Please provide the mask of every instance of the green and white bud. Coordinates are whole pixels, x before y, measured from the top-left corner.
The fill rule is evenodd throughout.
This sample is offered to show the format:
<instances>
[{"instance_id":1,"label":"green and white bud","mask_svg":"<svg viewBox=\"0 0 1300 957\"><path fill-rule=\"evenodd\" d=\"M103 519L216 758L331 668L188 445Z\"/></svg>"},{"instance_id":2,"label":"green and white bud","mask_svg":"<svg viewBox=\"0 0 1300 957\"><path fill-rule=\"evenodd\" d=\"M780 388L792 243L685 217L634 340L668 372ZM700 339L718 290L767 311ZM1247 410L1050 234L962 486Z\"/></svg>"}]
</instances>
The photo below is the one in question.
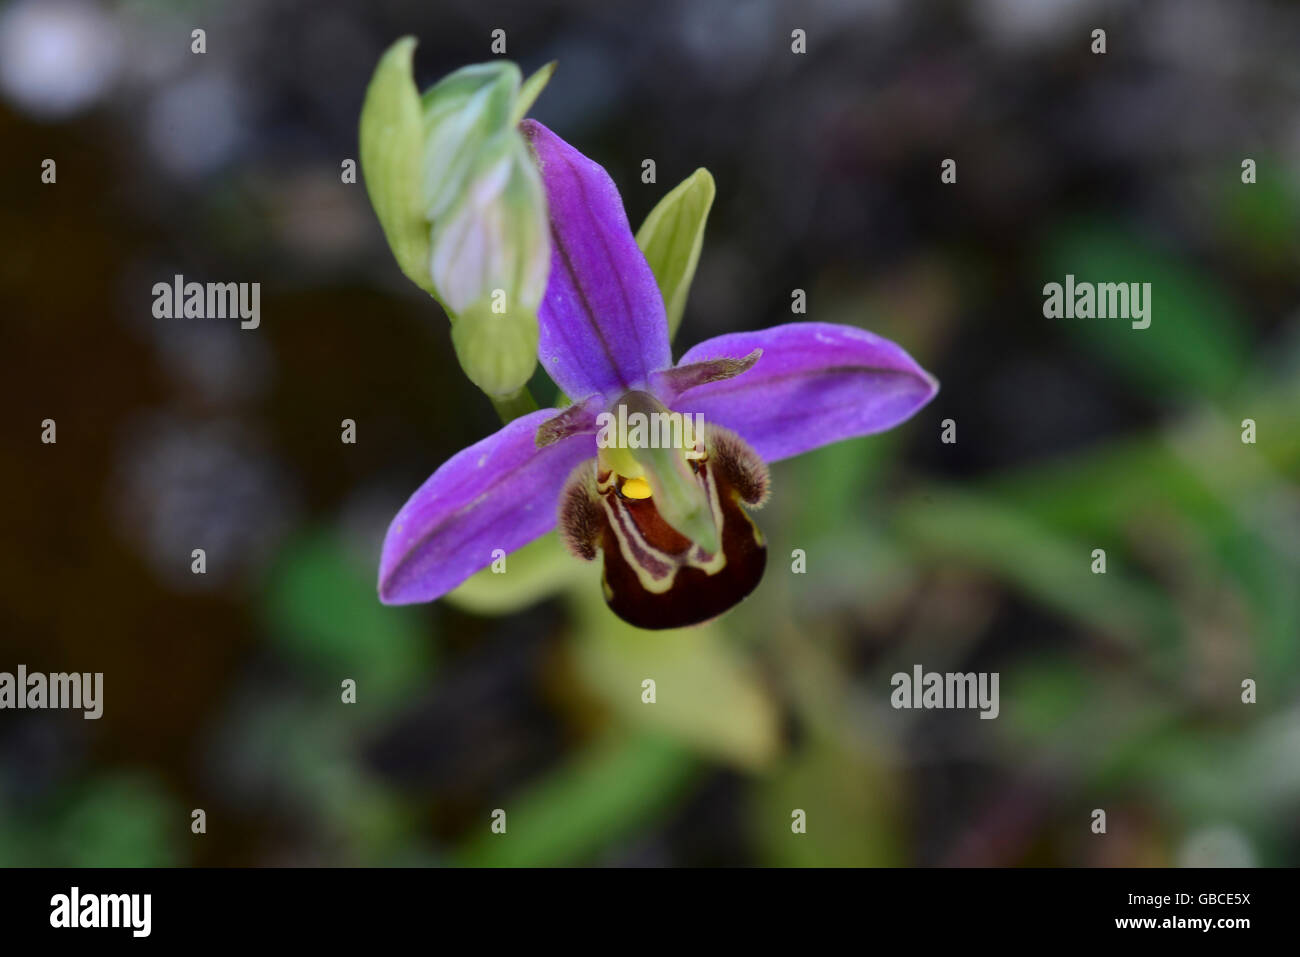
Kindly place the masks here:
<instances>
[{"instance_id":1,"label":"green and white bud","mask_svg":"<svg viewBox=\"0 0 1300 957\"><path fill-rule=\"evenodd\" d=\"M553 64L523 82L517 65L503 61L464 67L418 95L412 77L413 37L397 41L381 59L368 90L361 118L361 164L371 199L392 251L404 273L443 305L453 323L453 343L466 376L495 400L513 396L525 386L536 365L537 313L550 271L550 240L544 188L517 125L549 78Z\"/></svg>"},{"instance_id":2,"label":"green and white bud","mask_svg":"<svg viewBox=\"0 0 1300 957\"><path fill-rule=\"evenodd\" d=\"M519 391L533 373L539 336L536 313L517 311L501 314L493 313L491 297L472 305L452 321L453 345L463 371L476 386L493 398L507 398Z\"/></svg>"},{"instance_id":3,"label":"green and white bud","mask_svg":"<svg viewBox=\"0 0 1300 957\"><path fill-rule=\"evenodd\" d=\"M474 169L482 166L482 153L512 127L511 120L514 101L520 89L520 72L514 63L499 61L493 63L473 65L455 71L426 91L421 100L424 136L422 185L426 217L432 224L457 203Z\"/></svg>"},{"instance_id":4,"label":"green and white bud","mask_svg":"<svg viewBox=\"0 0 1300 957\"><path fill-rule=\"evenodd\" d=\"M446 306L455 316L487 297L495 295L497 312L536 314L546 287L550 262L550 242L543 186L522 139L514 134L498 138L478 152L476 166L465 179L456 204L434 222L431 233L431 277Z\"/></svg>"}]
</instances>

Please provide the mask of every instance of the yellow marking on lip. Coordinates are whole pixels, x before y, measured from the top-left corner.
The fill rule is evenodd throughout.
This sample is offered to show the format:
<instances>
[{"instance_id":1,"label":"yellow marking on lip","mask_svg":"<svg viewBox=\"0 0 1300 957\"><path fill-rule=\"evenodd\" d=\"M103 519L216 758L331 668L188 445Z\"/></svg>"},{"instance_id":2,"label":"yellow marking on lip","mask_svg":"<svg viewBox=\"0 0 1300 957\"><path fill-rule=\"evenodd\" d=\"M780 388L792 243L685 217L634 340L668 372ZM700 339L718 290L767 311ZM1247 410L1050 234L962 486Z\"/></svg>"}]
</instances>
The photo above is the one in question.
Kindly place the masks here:
<instances>
[{"instance_id":1,"label":"yellow marking on lip","mask_svg":"<svg viewBox=\"0 0 1300 957\"><path fill-rule=\"evenodd\" d=\"M647 499L651 497L652 493L650 485L644 478L636 477L626 479L623 483L620 490L624 497L632 499Z\"/></svg>"}]
</instances>

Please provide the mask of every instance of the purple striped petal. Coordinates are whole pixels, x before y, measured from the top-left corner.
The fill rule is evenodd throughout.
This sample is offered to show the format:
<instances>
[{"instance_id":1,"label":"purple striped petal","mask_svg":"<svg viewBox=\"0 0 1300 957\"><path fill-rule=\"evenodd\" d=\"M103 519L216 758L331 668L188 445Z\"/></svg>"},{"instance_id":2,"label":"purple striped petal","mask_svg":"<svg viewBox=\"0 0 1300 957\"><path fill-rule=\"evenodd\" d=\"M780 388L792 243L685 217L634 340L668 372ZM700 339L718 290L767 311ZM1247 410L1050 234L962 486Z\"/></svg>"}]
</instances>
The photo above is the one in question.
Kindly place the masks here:
<instances>
[{"instance_id":1,"label":"purple striped petal","mask_svg":"<svg viewBox=\"0 0 1300 957\"><path fill-rule=\"evenodd\" d=\"M677 412L702 413L705 418L738 432L766 461L781 460L836 441L886 430L908 419L936 394L939 384L897 344L855 327L822 323L794 323L760 331L728 334L700 343L681 357L682 366L725 357L741 358L760 348L763 354L752 368L737 377L686 389L672 405Z\"/></svg>"},{"instance_id":2,"label":"purple striped petal","mask_svg":"<svg viewBox=\"0 0 1300 957\"><path fill-rule=\"evenodd\" d=\"M403 604L435 600L490 563L496 548L509 553L551 530L556 524L559 494L568 475L579 462L595 456L596 446L592 433L573 434L539 449L534 441L538 426L558 413L556 409L543 409L518 418L490 436L456 454L439 468L404 505L388 528L380 561L379 596L385 604Z\"/></svg>"},{"instance_id":3,"label":"purple striped petal","mask_svg":"<svg viewBox=\"0 0 1300 957\"><path fill-rule=\"evenodd\" d=\"M651 374L672 365L665 309L654 275L633 236L617 189L606 171L537 122L528 119L519 125L536 158L546 191L553 241L551 272L539 314L539 357L547 373L571 398L582 399L597 393L612 397L633 388L644 388Z\"/></svg>"}]
</instances>

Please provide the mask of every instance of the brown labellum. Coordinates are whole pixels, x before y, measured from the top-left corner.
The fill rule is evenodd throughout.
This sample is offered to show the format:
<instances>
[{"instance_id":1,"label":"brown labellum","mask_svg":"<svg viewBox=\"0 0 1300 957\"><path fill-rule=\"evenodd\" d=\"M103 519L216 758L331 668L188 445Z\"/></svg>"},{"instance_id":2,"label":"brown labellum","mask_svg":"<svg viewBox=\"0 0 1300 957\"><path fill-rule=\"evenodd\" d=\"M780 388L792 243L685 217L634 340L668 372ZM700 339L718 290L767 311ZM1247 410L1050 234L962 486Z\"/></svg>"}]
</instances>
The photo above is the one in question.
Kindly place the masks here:
<instances>
[{"instance_id":1,"label":"brown labellum","mask_svg":"<svg viewBox=\"0 0 1300 957\"><path fill-rule=\"evenodd\" d=\"M692 462L696 478L707 491L721 547L719 554L708 553L673 528L660 516L653 497L623 494L624 478L612 472L597 473L595 462L584 463L572 474L561 497L559 527L566 544L577 556L591 560L599 549L604 561L603 587L607 604L619 617L642 629L665 629L697 624L722 614L751 593L762 577L766 560L765 539L745 509L760 507L768 494L767 467L744 441L730 431L710 424L706 426L704 455Z\"/></svg>"}]
</instances>

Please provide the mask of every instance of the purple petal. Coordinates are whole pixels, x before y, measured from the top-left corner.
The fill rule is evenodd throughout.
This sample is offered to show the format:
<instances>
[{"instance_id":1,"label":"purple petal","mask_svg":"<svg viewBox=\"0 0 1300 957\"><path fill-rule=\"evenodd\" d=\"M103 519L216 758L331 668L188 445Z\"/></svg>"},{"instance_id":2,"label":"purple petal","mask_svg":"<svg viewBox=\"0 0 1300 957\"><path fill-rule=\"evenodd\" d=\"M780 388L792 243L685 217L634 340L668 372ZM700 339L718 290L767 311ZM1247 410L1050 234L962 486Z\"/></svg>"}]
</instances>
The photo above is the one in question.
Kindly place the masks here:
<instances>
[{"instance_id":1,"label":"purple petal","mask_svg":"<svg viewBox=\"0 0 1300 957\"><path fill-rule=\"evenodd\" d=\"M830 443L891 428L910 417L936 394L939 384L897 344L855 327L822 323L794 323L756 332L728 334L700 343L682 356L681 365L725 357L743 357L760 348L763 354L753 368L730 380L707 383L684 391L672 406L678 411L703 414L705 418L737 431L767 461L781 460Z\"/></svg>"},{"instance_id":2,"label":"purple petal","mask_svg":"<svg viewBox=\"0 0 1300 957\"><path fill-rule=\"evenodd\" d=\"M646 386L650 374L672 365L664 304L653 274L632 233L618 191L606 171L537 122L528 119L519 126L532 147L546 190L553 239L552 262L546 293L539 310L539 357L547 373L571 397L578 400L597 393L612 397L633 388Z\"/></svg>"},{"instance_id":3,"label":"purple petal","mask_svg":"<svg viewBox=\"0 0 1300 957\"><path fill-rule=\"evenodd\" d=\"M596 446L591 434L569 435L539 450L534 441L538 426L558 413L556 409L543 409L518 418L494 434L456 454L439 468L404 505L388 528L380 561L379 596L385 604L405 604L436 599L491 562L495 548L510 553L555 527L559 494L568 475L581 460L595 456Z\"/></svg>"}]
</instances>

